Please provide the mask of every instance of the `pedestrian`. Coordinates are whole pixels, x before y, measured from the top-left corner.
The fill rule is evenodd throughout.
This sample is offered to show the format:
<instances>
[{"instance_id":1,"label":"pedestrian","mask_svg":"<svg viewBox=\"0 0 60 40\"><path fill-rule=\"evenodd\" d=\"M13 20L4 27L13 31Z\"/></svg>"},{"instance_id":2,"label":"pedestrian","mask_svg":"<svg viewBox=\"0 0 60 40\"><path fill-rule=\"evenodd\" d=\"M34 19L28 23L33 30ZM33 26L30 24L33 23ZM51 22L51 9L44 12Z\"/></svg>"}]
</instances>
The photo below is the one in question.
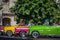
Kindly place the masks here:
<instances>
[{"instance_id":1,"label":"pedestrian","mask_svg":"<svg viewBox=\"0 0 60 40\"><path fill-rule=\"evenodd\" d=\"M46 19L43 25L45 25L49 26L49 24L50 20L48 19Z\"/></svg>"},{"instance_id":2,"label":"pedestrian","mask_svg":"<svg viewBox=\"0 0 60 40\"><path fill-rule=\"evenodd\" d=\"M30 20L28 26L28 27L33 26L34 26L34 21L32 20Z\"/></svg>"},{"instance_id":3,"label":"pedestrian","mask_svg":"<svg viewBox=\"0 0 60 40\"><path fill-rule=\"evenodd\" d=\"M25 25L24 22L23 18L22 20L21 18L20 21L18 25L18 26L22 26Z\"/></svg>"}]
</instances>

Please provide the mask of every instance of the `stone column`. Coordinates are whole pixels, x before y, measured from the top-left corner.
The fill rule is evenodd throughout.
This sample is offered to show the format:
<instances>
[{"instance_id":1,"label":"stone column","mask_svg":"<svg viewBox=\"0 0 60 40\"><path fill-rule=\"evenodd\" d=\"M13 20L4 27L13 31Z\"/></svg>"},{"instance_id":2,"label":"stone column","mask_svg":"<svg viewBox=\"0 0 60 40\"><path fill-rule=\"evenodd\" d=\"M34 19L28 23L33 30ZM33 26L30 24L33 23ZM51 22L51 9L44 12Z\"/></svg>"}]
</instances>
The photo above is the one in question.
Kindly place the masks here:
<instances>
[{"instance_id":1,"label":"stone column","mask_svg":"<svg viewBox=\"0 0 60 40\"><path fill-rule=\"evenodd\" d=\"M12 26L16 25L16 21L14 21L14 16L12 16L11 19L11 26Z\"/></svg>"}]
</instances>

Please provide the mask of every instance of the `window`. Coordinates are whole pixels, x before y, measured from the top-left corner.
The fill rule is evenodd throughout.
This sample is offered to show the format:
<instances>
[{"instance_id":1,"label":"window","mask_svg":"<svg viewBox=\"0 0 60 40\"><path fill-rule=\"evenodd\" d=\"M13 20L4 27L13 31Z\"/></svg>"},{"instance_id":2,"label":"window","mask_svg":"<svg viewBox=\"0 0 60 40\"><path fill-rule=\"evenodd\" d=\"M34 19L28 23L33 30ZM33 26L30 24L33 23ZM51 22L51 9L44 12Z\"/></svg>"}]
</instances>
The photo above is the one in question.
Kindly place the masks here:
<instances>
[{"instance_id":1,"label":"window","mask_svg":"<svg viewBox=\"0 0 60 40\"><path fill-rule=\"evenodd\" d=\"M10 1L8 0L3 0L3 2L7 2L6 3Z\"/></svg>"}]
</instances>

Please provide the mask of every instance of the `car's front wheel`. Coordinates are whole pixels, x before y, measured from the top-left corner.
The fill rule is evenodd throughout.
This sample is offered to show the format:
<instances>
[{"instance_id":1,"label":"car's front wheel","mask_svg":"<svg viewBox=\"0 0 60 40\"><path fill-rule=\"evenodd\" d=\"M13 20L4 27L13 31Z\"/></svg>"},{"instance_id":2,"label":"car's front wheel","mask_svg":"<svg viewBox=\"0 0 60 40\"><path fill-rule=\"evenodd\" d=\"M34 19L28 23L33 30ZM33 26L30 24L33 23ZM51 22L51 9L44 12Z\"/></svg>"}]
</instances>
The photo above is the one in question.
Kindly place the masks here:
<instances>
[{"instance_id":1,"label":"car's front wheel","mask_svg":"<svg viewBox=\"0 0 60 40\"><path fill-rule=\"evenodd\" d=\"M26 33L23 31L21 31L19 35L21 36L19 37L26 37Z\"/></svg>"},{"instance_id":2,"label":"car's front wheel","mask_svg":"<svg viewBox=\"0 0 60 40\"><path fill-rule=\"evenodd\" d=\"M7 36L11 37L13 33L11 32L13 31L7 31Z\"/></svg>"},{"instance_id":3,"label":"car's front wheel","mask_svg":"<svg viewBox=\"0 0 60 40\"><path fill-rule=\"evenodd\" d=\"M39 33L36 31L35 30L32 34L33 39L34 38L38 38L39 37Z\"/></svg>"}]
</instances>

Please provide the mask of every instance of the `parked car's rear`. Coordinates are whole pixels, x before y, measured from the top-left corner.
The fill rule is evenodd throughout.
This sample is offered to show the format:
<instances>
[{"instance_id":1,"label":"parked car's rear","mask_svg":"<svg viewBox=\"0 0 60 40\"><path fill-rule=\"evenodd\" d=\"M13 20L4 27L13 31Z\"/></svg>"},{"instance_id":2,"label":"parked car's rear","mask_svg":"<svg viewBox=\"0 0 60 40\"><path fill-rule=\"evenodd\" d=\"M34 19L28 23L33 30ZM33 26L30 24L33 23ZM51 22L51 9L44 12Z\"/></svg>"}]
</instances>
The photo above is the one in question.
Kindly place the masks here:
<instances>
[{"instance_id":1,"label":"parked car's rear","mask_svg":"<svg viewBox=\"0 0 60 40\"><path fill-rule=\"evenodd\" d=\"M21 36L22 37L23 37L27 36L29 32L29 28L26 26L23 26L16 28L15 33Z\"/></svg>"}]
</instances>

